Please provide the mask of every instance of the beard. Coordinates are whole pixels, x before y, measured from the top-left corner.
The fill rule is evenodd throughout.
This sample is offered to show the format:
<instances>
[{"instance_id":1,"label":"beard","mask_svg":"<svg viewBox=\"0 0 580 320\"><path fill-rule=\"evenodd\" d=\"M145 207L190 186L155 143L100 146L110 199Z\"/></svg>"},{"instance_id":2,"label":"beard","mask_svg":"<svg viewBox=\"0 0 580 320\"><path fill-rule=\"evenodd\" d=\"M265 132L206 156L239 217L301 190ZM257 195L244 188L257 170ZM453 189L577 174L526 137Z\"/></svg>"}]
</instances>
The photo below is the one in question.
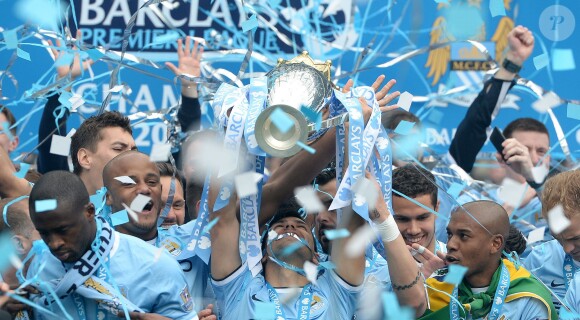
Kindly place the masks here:
<instances>
[{"instance_id":1,"label":"beard","mask_svg":"<svg viewBox=\"0 0 580 320\"><path fill-rule=\"evenodd\" d=\"M135 234L139 235L148 233L155 229L157 226L157 222L158 221L154 220L153 221L149 221L141 222L131 221L125 225L125 228L133 234Z\"/></svg>"}]
</instances>

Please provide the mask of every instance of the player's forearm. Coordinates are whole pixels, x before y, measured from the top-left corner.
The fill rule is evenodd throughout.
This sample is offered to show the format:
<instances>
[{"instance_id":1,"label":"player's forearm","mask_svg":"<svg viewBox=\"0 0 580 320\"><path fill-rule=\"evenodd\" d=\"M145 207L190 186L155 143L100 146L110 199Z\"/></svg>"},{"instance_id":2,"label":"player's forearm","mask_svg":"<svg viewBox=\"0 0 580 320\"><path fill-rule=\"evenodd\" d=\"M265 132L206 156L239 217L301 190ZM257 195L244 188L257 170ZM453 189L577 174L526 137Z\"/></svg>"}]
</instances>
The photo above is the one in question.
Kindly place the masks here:
<instances>
[{"instance_id":1,"label":"player's forearm","mask_svg":"<svg viewBox=\"0 0 580 320\"><path fill-rule=\"evenodd\" d=\"M417 316L423 315L426 307L426 298L423 283L423 278L416 262L406 247L403 239L400 235L394 240L389 242L383 241L387 258L389 273L394 291L401 305L406 305L415 309Z\"/></svg>"},{"instance_id":2,"label":"player's forearm","mask_svg":"<svg viewBox=\"0 0 580 320\"><path fill-rule=\"evenodd\" d=\"M311 154L303 150L287 161L278 169L273 173L268 183L264 186L262 195L260 216L259 217L261 226L271 219L277 209L278 205L293 195L294 189L297 187L307 185L327 166L334 156L335 152L335 128L331 129L317 141L310 146L316 150L315 154Z\"/></svg>"},{"instance_id":3,"label":"player's forearm","mask_svg":"<svg viewBox=\"0 0 580 320\"><path fill-rule=\"evenodd\" d=\"M364 250L355 254L351 252L347 252L349 246L347 245L357 231L366 224L366 221L357 214L351 211L352 217L347 217L347 213L343 217L343 221L344 221L348 220L348 224L346 225L342 222L339 228L346 228L349 232L351 236L334 240L332 246L331 258L336 266L336 273L344 280L352 286L357 286L362 284L364 280L365 260L365 254ZM345 210L349 210L346 207Z\"/></svg>"}]
</instances>

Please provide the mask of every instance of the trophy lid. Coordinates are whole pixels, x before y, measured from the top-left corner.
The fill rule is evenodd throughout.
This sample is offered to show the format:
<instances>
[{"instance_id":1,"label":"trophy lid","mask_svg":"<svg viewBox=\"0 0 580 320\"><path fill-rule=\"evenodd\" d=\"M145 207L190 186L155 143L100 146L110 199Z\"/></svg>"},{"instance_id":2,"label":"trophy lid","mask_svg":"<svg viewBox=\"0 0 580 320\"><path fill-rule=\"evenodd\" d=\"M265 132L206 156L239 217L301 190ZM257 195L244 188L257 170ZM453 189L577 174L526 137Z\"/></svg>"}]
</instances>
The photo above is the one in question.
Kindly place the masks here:
<instances>
[{"instance_id":1,"label":"trophy lid","mask_svg":"<svg viewBox=\"0 0 580 320\"><path fill-rule=\"evenodd\" d=\"M331 77L331 68L332 64L331 60L326 60L325 62L319 61L312 59L307 51L303 51L301 54L295 57L290 60L278 59L276 68L284 64L302 63L312 67L322 73L330 83Z\"/></svg>"}]
</instances>

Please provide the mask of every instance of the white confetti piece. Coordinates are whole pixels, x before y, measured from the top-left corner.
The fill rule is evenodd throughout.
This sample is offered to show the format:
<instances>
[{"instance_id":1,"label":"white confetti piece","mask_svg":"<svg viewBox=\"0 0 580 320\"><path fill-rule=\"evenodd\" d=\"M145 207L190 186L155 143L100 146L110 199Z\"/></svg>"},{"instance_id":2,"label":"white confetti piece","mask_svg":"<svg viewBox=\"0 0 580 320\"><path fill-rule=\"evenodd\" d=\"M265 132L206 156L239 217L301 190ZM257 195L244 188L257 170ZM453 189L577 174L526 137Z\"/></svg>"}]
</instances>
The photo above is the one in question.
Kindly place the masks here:
<instances>
[{"instance_id":1,"label":"white confetti piece","mask_svg":"<svg viewBox=\"0 0 580 320\"><path fill-rule=\"evenodd\" d=\"M159 144L154 144L151 150L150 156L150 160L153 162L164 162L168 161L171 151L171 144L167 143L161 143Z\"/></svg>"},{"instance_id":2,"label":"white confetti piece","mask_svg":"<svg viewBox=\"0 0 580 320\"><path fill-rule=\"evenodd\" d=\"M66 136L66 137L70 138L76 133L76 129L72 128Z\"/></svg>"},{"instance_id":3,"label":"white confetti piece","mask_svg":"<svg viewBox=\"0 0 580 320\"><path fill-rule=\"evenodd\" d=\"M322 211L325 209L324 206L320 200L317 195L317 191L310 186L305 186L303 187L299 187L294 190L295 195L298 203L306 210L307 214L317 213Z\"/></svg>"},{"instance_id":4,"label":"white confetti piece","mask_svg":"<svg viewBox=\"0 0 580 320\"><path fill-rule=\"evenodd\" d=\"M151 201L151 198L142 194L138 194L134 199L130 205L130 209L136 212L140 212L143 211L144 207Z\"/></svg>"},{"instance_id":5,"label":"white confetti piece","mask_svg":"<svg viewBox=\"0 0 580 320\"><path fill-rule=\"evenodd\" d=\"M358 198L362 203L366 202L370 210L373 210L375 207L378 195L378 193L373 181L370 180L362 176L355 184L352 189L355 195L355 199Z\"/></svg>"},{"instance_id":6,"label":"white confetti piece","mask_svg":"<svg viewBox=\"0 0 580 320\"><path fill-rule=\"evenodd\" d=\"M544 182L544 180L548 174L549 173L549 169L545 166L542 164L540 164L540 165L533 168L532 169L532 174L535 182L539 184Z\"/></svg>"},{"instance_id":7,"label":"white confetti piece","mask_svg":"<svg viewBox=\"0 0 580 320\"><path fill-rule=\"evenodd\" d=\"M303 268L306 275L306 278L312 283L316 285L317 283L317 278L318 270L317 265L309 261L305 261Z\"/></svg>"},{"instance_id":8,"label":"white confetti piece","mask_svg":"<svg viewBox=\"0 0 580 320\"><path fill-rule=\"evenodd\" d=\"M353 258L364 254L366 247L374 240L375 236L374 232L370 224L365 224L365 225L356 230L346 244L345 251L347 256Z\"/></svg>"},{"instance_id":9,"label":"white confetti piece","mask_svg":"<svg viewBox=\"0 0 580 320\"><path fill-rule=\"evenodd\" d=\"M119 176L114 178L114 180L116 180L122 183L127 184L136 184L136 183L133 179L128 176Z\"/></svg>"},{"instance_id":10,"label":"white confetti piece","mask_svg":"<svg viewBox=\"0 0 580 320\"><path fill-rule=\"evenodd\" d=\"M268 233L268 241L272 241L271 240L276 238L278 235L278 233L276 231L272 230L271 229Z\"/></svg>"},{"instance_id":11,"label":"white confetti piece","mask_svg":"<svg viewBox=\"0 0 580 320\"><path fill-rule=\"evenodd\" d=\"M13 254L11 254L9 258L10 260L10 262L15 269L19 270L23 268L23 264L19 257L17 255Z\"/></svg>"},{"instance_id":12,"label":"white confetti piece","mask_svg":"<svg viewBox=\"0 0 580 320\"><path fill-rule=\"evenodd\" d=\"M562 232L571 225L571 221L566 217L562 206L559 204L551 209L548 213L549 228L554 235L560 234Z\"/></svg>"},{"instance_id":13,"label":"white confetti piece","mask_svg":"<svg viewBox=\"0 0 580 320\"><path fill-rule=\"evenodd\" d=\"M561 100L560 99L554 92L551 91L544 94L544 96L537 100L533 103L532 104L533 109L540 113L545 113L549 109L553 108L561 104Z\"/></svg>"},{"instance_id":14,"label":"white confetti piece","mask_svg":"<svg viewBox=\"0 0 580 320\"><path fill-rule=\"evenodd\" d=\"M501 187L499 191L499 198L504 202L514 207L518 207L523 195L527 188L527 184L522 184L514 180L507 178L505 178L502 183Z\"/></svg>"},{"instance_id":15,"label":"white confetti piece","mask_svg":"<svg viewBox=\"0 0 580 320\"><path fill-rule=\"evenodd\" d=\"M85 102L81 95L75 94L73 94L69 101L70 102L72 111L74 111L81 106L84 105Z\"/></svg>"},{"instance_id":16,"label":"white confetti piece","mask_svg":"<svg viewBox=\"0 0 580 320\"><path fill-rule=\"evenodd\" d=\"M237 194L239 198L243 198L249 196L257 194L258 190L257 183L262 179L262 175L253 171L249 171L236 176L234 181Z\"/></svg>"},{"instance_id":17,"label":"white confetti piece","mask_svg":"<svg viewBox=\"0 0 580 320\"><path fill-rule=\"evenodd\" d=\"M528 245L539 241L541 241L545 238L544 237L546 227L541 227L533 230L528 234L527 243Z\"/></svg>"},{"instance_id":18,"label":"white confetti piece","mask_svg":"<svg viewBox=\"0 0 580 320\"><path fill-rule=\"evenodd\" d=\"M50 149L50 153L53 154L63 156L68 156L70 152L71 141L72 141L70 137L61 136L57 135L52 135L52 137Z\"/></svg>"},{"instance_id":19,"label":"white confetti piece","mask_svg":"<svg viewBox=\"0 0 580 320\"><path fill-rule=\"evenodd\" d=\"M397 104L399 107L400 108L406 110L404 111L409 111L410 108L412 103L413 95L408 92L403 92L399 97Z\"/></svg>"},{"instance_id":20,"label":"white confetti piece","mask_svg":"<svg viewBox=\"0 0 580 320\"><path fill-rule=\"evenodd\" d=\"M136 213L128 206L124 203L122 203L123 207L126 209L127 213L132 219L134 222L138 222L139 220L137 213Z\"/></svg>"},{"instance_id":21,"label":"white confetti piece","mask_svg":"<svg viewBox=\"0 0 580 320\"><path fill-rule=\"evenodd\" d=\"M123 91L124 86L122 85L117 85L113 87L106 91L106 93L111 93L109 92L116 93L117 93L121 91L122 89Z\"/></svg>"}]
</instances>

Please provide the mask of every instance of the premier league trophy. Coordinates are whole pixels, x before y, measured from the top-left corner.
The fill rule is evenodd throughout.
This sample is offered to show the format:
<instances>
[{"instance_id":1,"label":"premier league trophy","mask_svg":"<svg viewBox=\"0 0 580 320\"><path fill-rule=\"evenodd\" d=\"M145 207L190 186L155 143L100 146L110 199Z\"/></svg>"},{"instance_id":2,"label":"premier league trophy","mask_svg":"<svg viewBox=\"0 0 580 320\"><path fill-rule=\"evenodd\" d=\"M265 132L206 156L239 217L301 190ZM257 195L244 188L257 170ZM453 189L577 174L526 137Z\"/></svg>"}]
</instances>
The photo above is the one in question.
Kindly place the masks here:
<instances>
[{"instance_id":1,"label":"premier league trophy","mask_svg":"<svg viewBox=\"0 0 580 320\"><path fill-rule=\"evenodd\" d=\"M307 108L317 113L321 112L325 107L327 99L332 95L333 84L330 80L330 71L331 63L329 59L325 62L315 62L305 50L302 54L288 61L279 59L276 67L267 74L267 85L268 91L267 108L258 116L255 127L255 135L257 143L263 151L275 157L288 157L297 153L301 148L299 142L304 144L318 136L314 128L314 124L301 112L301 108ZM272 121L271 116L276 109L283 111L293 124L291 128L285 132L281 131Z\"/></svg>"}]
</instances>

